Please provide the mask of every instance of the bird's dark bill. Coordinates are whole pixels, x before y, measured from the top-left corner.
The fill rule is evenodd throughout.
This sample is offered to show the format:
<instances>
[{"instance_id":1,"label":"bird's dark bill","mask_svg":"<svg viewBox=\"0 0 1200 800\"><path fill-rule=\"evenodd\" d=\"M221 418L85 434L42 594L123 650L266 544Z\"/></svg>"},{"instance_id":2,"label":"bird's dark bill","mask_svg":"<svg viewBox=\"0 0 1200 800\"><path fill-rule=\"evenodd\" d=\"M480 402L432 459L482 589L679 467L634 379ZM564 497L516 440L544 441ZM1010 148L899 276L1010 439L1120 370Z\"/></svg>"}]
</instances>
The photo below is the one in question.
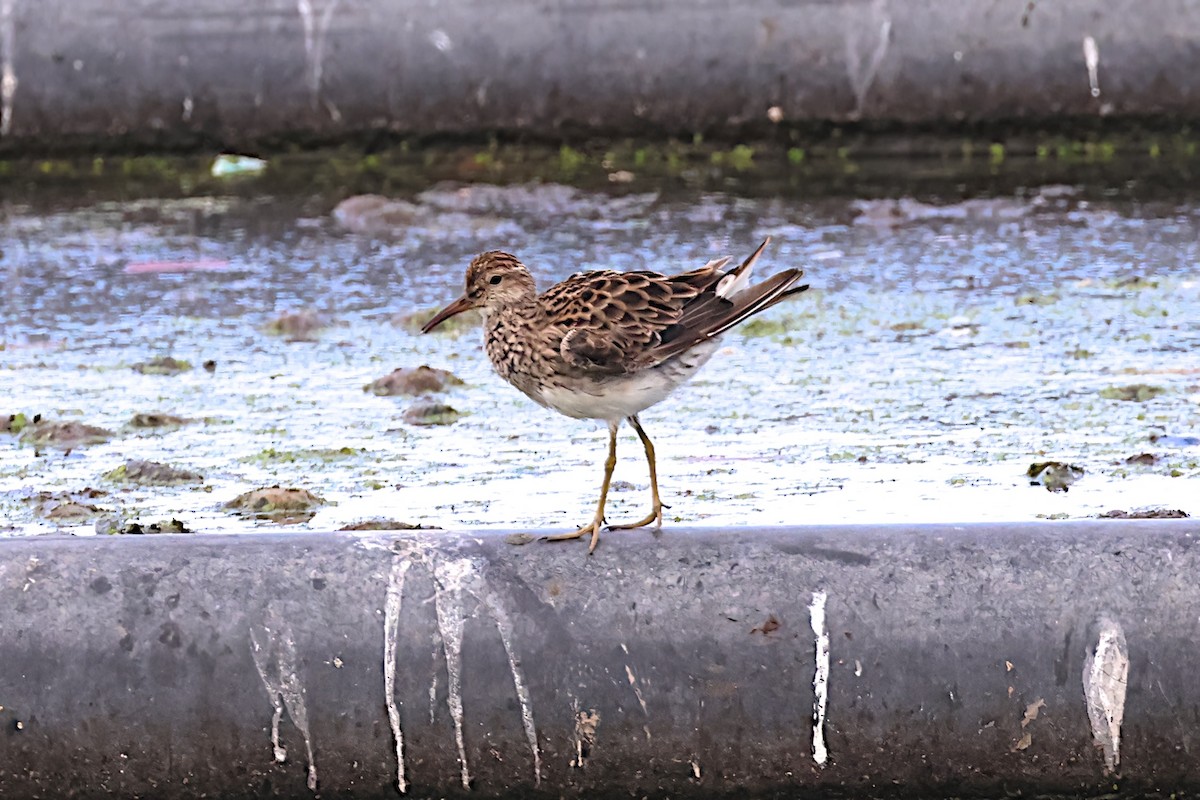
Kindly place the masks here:
<instances>
[{"instance_id":1,"label":"bird's dark bill","mask_svg":"<svg viewBox=\"0 0 1200 800\"><path fill-rule=\"evenodd\" d=\"M457 299L440 311L421 328L422 333L428 333L435 329L440 324L451 317L469 310L473 307L467 297L464 296Z\"/></svg>"}]
</instances>

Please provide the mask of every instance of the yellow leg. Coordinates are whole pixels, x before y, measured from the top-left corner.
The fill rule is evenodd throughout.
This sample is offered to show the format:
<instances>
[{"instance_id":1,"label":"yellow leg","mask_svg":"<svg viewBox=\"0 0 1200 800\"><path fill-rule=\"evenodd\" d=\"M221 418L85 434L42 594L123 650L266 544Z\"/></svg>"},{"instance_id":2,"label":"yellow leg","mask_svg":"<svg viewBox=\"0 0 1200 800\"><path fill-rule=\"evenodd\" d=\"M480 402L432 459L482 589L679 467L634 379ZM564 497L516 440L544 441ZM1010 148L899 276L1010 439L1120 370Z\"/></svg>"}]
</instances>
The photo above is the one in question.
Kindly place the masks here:
<instances>
[{"instance_id":1,"label":"yellow leg","mask_svg":"<svg viewBox=\"0 0 1200 800\"><path fill-rule=\"evenodd\" d=\"M591 539L588 554L593 553L598 544L600 531L604 524L604 510L612 476L616 463L616 453L617 433L620 421L608 424L610 434L608 456L605 462L605 472L599 502L593 520L576 531L569 533L545 537L549 541L559 541L579 538L590 533Z\"/></svg>"},{"instance_id":2,"label":"yellow leg","mask_svg":"<svg viewBox=\"0 0 1200 800\"><path fill-rule=\"evenodd\" d=\"M633 426L644 446L649 467L649 471L652 493L652 511L644 518L634 523L610 526L610 530L631 529L645 526L654 523L656 527L661 527L662 521L662 510L667 507L661 502L657 481L656 468L656 457L654 447L650 439L641 426L638 419L635 415L628 418L629 422Z\"/></svg>"}]
</instances>

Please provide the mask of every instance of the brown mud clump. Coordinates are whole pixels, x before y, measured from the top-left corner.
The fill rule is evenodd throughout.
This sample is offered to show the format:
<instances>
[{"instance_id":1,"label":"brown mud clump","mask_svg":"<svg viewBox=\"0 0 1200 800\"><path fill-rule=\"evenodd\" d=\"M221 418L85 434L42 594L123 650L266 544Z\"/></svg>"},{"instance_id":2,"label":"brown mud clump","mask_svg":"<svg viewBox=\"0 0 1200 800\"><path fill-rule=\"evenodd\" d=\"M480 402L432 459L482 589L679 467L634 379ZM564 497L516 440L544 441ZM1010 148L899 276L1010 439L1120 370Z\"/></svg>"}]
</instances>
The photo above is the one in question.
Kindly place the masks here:
<instances>
[{"instance_id":1,"label":"brown mud clump","mask_svg":"<svg viewBox=\"0 0 1200 800\"><path fill-rule=\"evenodd\" d=\"M129 522L110 532L116 535L177 534L194 532L181 521L175 518L145 524L138 522Z\"/></svg>"},{"instance_id":2,"label":"brown mud clump","mask_svg":"<svg viewBox=\"0 0 1200 800\"><path fill-rule=\"evenodd\" d=\"M136 363L131 368L136 372L146 375L174 376L191 370L192 366L190 362L169 356L155 357L149 361Z\"/></svg>"},{"instance_id":3,"label":"brown mud clump","mask_svg":"<svg viewBox=\"0 0 1200 800\"><path fill-rule=\"evenodd\" d=\"M249 515L283 524L291 524L308 521L314 516L319 507L325 505L326 501L308 490L299 488L283 488L276 486L256 489L242 494L225 504L226 508L240 514Z\"/></svg>"},{"instance_id":4,"label":"brown mud clump","mask_svg":"<svg viewBox=\"0 0 1200 800\"><path fill-rule=\"evenodd\" d=\"M417 524L388 519L369 519L350 524L337 529L341 531L376 531L399 530L440 530L440 526Z\"/></svg>"},{"instance_id":5,"label":"brown mud clump","mask_svg":"<svg viewBox=\"0 0 1200 800\"><path fill-rule=\"evenodd\" d=\"M444 392L450 387L461 386L465 383L451 372L425 365L414 368L400 368L364 386L364 391L380 396L392 396L403 395L414 396Z\"/></svg>"},{"instance_id":6,"label":"brown mud clump","mask_svg":"<svg viewBox=\"0 0 1200 800\"><path fill-rule=\"evenodd\" d=\"M48 520L65 523L81 522L103 512L101 508L95 505L70 501L59 504L50 509L45 515Z\"/></svg>"},{"instance_id":7,"label":"brown mud clump","mask_svg":"<svg viewBox=\"0 0 1200 800\"><path fill-rule=\"evenodd\" d=\"M40 419L24 427L20 435L20 441L39 449L49 447L68 451L84 446L105 443L114 435L112 431L102 428L77 422L65 422Z\"/></svg>"},{"instance_id":8,"label":"brown mud clump","mask_svg":"<svg viewBox=\"0 0 1200 800\"><path fill-rule=\"evenodd\" d=\"M1100 396L1105 399L1116 400L1127 402L1146 402L1166 392L1166 388L1144 384L1133 384L1131 385L1110 387L1100 390Z\"/></svg>"},{"instance_id":9,"label":"brown mud clump","mask_svg":"<svg viewBox=\"0 0 1200 800\"><path fill-rule=\"evenodd\" d=\"M417 402L403 414L403 421L412 425L423 426L450 425L462 418L463 414L447 404L431 402Z\"/></svg>"},{"instance_id":10,"label":"brown mud clump","mask_svg":"<svg viewBox=\"0 0 1200 800\"><path fill-rule=\"evenodd\" d=\"M82 522L106 510L88 501L107 496L107 492L89 487L79 491L65 491L57 492L41 491L28 498L28 502L35 506L39 514L49 520L67 524Z\"/></svg>"},{"instance_id":11,"label":"brown mud clump","mask_svg":"<svg viewBox=\"0 0 1200 800\"><path fill-rule=\"evenodd\" d=\"M179 427L192 422L192 420L162 412L149 412L145 413L135 413L128 424L132 427L140 429L171 428Z\"/></svg>"},{"instance_id":12,"label":"brown mud clump","mask_svg":"<svg viewBox=\"0 0 1200 800\"><path fill-rule=\"evenodd\" d=\"M1097 518L1104 519L1172 519L1189 518L1188 514L1182 510L1176 509L1154 508L1156 509L1138 509L1131 511L1116 509L1099 514Z\"/></svg>"},{"instance_id":13,"label":"brown mud clump","mask_svg":"<svg viewBox=\"0 0 1200 800\"><path fill-rule=\"evenodd\" d=\"M200 474L187 470L152 461L131 459L105 475L106 479L119 483L132 483L143 485L169 486L203 482L203 478Z\"/></svg>"},{"instance_id":14,"label":"brown mud clump","mask_svg":"<svg viewBox=\"0 0 1200 800\"><path fill-rule=\"evenodd\" d=\"M363 194L349 197L338 204L332 212L333 218L344 228L354 233L377 234L393 233L410 226L423 214L422 209L415 204L405 201L392 199L376 194Z\"/></svg>"},{"instance_id":15,"label":"brown mud clump","mask_svg":"<svg viewBox=\"0 0 1200 800\"><path fill-rule=\"evenodd\" d=\"M314 311L309 309L296 312L284 312L267 324L265 329L268 334L282 337L289 342L308 342L315 341L318 335L328 324Z\"/></svg>"},{"instance_id":16,"label":"brown mud clump","mask_svg":"<svg viewBox=\"0 0 1200 800\"><path fill-rule=\"evenodd\" d=\"M1072 484L1083 476L1085 472L1083 468L1061 462L1050 461L1048 462L1035 462L1027 469L1026 474L1030 479L1030 485L1037 486L1044 486L1049 492L1067 492Z\"/></svg>"}]
</instances>

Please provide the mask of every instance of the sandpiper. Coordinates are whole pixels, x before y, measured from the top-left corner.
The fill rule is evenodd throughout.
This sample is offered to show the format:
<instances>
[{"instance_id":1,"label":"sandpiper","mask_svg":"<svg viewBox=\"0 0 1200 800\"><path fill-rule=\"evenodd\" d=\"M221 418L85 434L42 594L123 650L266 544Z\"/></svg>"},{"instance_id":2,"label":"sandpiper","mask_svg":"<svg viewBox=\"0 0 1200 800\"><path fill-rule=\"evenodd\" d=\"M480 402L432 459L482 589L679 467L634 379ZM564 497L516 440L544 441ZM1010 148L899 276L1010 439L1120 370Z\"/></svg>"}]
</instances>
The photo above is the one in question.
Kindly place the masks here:
<instances>
[{"instance_id":1,"label":"sandpiper","mask_svg":"<svg viewBox=\"0 0 1200 800\"><path fill-rule=\"evenodd\" d=\"M661 525L663 507L658 488L654 446L639 421L638 413L666 398L675 388L689 380L717 349L720 335L759 312L809 288L799 284L803 270L787 269L751 286L751 269L769 242L769 238L736 269L725 271L729 257L713 260L700 269L671 276L651 271L596 271L576 273L539 295L532 274L515 256L501 251L488 251L474 258L467 268L464 294L436 314L421 330L427 334L453 315L477 308L482 312L486 351L497 373L537 403L573 418L604 420L609 429L609 445L600 497L593 519L574 532L548 537L554 541L591 535L589 553L594 552L605 524L605 504L616 459L617 432L622 419L629 421L643 444L649 467L653 506L648 516L629 524L607 526L611 530Z\"/></svg>"}]
</instances>

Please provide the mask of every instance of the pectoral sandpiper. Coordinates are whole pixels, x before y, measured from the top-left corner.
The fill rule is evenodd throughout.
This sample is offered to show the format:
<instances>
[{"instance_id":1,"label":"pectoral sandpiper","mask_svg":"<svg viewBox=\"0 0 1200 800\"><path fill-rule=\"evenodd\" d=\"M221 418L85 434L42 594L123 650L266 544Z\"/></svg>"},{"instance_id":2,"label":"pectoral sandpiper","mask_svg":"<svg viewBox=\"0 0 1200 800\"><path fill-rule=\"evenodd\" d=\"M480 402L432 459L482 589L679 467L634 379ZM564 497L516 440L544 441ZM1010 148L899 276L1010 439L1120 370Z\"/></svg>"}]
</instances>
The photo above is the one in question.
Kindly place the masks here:
<instances>
[{"instance_id":1,"label":"pectoral sandpiper","mask_svg":"<svg viewBox=\"0 0 1200 800\"><path fill-rule=\"evenodd\" d=\"M646 517L630 524L609 526L609 530L661 525L663 506L658 489L654 446L639 422L638 413L666 398L674 389L692 377L717 349L720 335L755 314L809 288L798 284L804 271L790 268L751 286L751 269L769 242L769 238L736 269L723 271L730 258L716 259L699 269L672 276L650 271L619 272L608 270L577 273L539 295L529 270L515 256L497 250L474 257L466 272L465 293L438 313L421 329L427 333L455 314L477 308L482 310L486 352L498 374L539 404L574 418L604 420L609 428L609 447L599 501L593 519L576 531L547 538L559 540L591 536L589 554L596 548L605 520L605 505L616 458L617 432L622 419L629 421L645 447L652 493L652 509Z\"/></svg>"}]
</instances>

